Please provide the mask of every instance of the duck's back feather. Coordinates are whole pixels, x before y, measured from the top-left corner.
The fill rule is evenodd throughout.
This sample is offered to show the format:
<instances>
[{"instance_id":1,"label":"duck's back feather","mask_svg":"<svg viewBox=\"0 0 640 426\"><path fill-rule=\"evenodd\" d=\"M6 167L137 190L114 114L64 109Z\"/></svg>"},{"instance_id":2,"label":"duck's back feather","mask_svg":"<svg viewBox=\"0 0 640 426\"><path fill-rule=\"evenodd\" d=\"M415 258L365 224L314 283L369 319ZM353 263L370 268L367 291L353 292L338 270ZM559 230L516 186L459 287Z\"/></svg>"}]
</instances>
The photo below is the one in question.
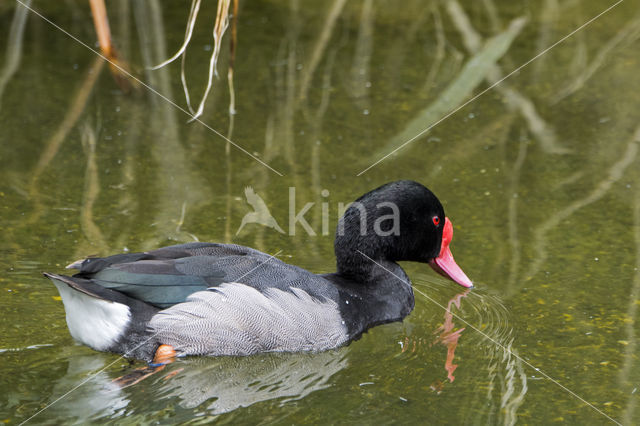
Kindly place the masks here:
<instances>
[{"instance_id":1,"label":"duck's back feather","mask_svg":"<svg viewBox=\"0 0 640 426\"><path fill-rule=\"evenodd\" d=\"M75 265L81 270L74 277L86 279L105 288L115 290L133 298L163 309L186 301L189 295L226 283L240 282L261 292L274 288L286 291L297 287L316 299L336 299L338 295L337 290L326 280L301 268L285 263L274 257L250 248L237 245L210 243L190 243L167 247L143 253L132 253L104 258L88 259Z\"/></svg>"}]
</instances>

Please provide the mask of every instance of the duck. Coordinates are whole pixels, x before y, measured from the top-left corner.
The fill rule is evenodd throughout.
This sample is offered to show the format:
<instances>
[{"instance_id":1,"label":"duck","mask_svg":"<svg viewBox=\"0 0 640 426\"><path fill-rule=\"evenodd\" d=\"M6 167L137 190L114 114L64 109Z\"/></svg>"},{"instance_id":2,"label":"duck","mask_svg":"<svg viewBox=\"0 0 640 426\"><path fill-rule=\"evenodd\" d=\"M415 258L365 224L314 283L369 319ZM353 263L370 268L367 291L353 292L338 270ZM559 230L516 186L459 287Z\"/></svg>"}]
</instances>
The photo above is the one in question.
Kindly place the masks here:
<instances>
[{"instance_id":1,"label":"duck","mask_svg":"<svg viewBox=\"0 0 640 426\"><path fill-rule=\"evenodd\" d=\"M149 361L185 356L243 356L266 352L318 352L337 348L358 339L373 326L402 320L410 314L415 304L411 281L398 262L408 261L428 264L438 273L466 288L473 288L473 283L456 263L450 249L453 227L441 203L431 190L416 181L402 180L388 183L366 193L350 205L339 220L335 235L336 272L316 274L249 247L233 244L193 242L165 247L143 252L117 254L102 258L92 257L74 262L66 267L78 271L72 276L44 272L56 287L64 305L69 332L75 340L98 351L113 352L126 357Z\"/></svg>"}]
</instances>

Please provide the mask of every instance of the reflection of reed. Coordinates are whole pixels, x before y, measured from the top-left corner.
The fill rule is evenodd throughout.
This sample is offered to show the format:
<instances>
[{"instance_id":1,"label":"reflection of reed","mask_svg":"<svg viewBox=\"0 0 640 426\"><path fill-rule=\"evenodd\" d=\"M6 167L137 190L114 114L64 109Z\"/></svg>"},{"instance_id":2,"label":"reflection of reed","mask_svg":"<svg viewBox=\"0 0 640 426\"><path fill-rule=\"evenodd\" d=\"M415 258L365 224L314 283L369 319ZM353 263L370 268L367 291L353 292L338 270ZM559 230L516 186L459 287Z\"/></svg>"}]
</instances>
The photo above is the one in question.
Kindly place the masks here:
<instances>
[{"instance_id":1,"label":"reflection of reed","mask_svg":"<svg viewBox=\"0 0 640 426\"><path fill-rule=\"evenodd\" d=\"M145 129L137 120L128 120L124 123L126 126L121 135L123 153L120 182L116 187L119 191L116 211L124 219L133 217L142 205L139 195L133 189L140 177L137 173L139 166L137 151L144 137ZM118 41L119 52L123 58L131 58L132 35L129 23L131 19L132 3L126 0L120 0L116 11L118 17L115 28L115 37ZM114 240L110 243L110 247L115 247L119 250L128 246L133 232L136 228L132 220L121 220L117 233L113 233ZM145 115L146 105L142 102L126 102L127 114L133 117L140 117Z\"/></svg>"},{"instance_id":2,"label":"reflection of reed","mask_svg":"<svg viewBox=\"0 0 640 426\"><path fill-rule=\"evenodd\" d=\"M35 191L35 186L40 176L56 155L71 129L74 127L79 117L85 109L89 97L105 62L102 58L96 57L87 72L85 79L73 98L71 103L64 118L54 133L45 143L45 148L40 157L35 168L32 173L31 189Z\"/></svg>"},{"instance_id":3,"label":"reflection of reed","mask_svg":"<svg viewBox=\"0 0 640 426\"><path fill-rule=\"evenodd\" d=\"M627 23L624 27L619 30L614 37L610 39L599 49L594 58L588 65L581 67L580 72L571 82L564 87L552 98L551 103L554 104L571 95L581 89L584 85L606 62L609 56L617 50L626 48L640 38L640 18L635 18Z\"/></svg>"},{"instance_id":4,"label":"reflection of reed","mask_svg":"<svg viewBox=\"0 0 640 426\"><path fill-rule=\"evenodd\" d=\"M536 51L541 51L551 45L554 36L553 25L557 22L560 15L558 0L543 0L540 9L539 23L538 30L539 34L536 43ZM547 62L548 56L544 55L532 64L533 71L532 73L534 82L537 83L543 74L543 70Z\"/></svg>"},{"instance_id":5,"label":"reflection of reed","mask_svg":"<svg viewBox=\"0 0 640 426\"><path fill-rule=\"evenodd\" d=\"M227 77L229 89L229 114L232 115L236 113L235 106L234 72L235 60L236 55L237 37L238 6L239 0L233 0L233 8L231 14L231 34L229 46L230 53L229 56L229 61ZM227 139L231 139L231 135L228 135ZM230 149L228 141L226 146Z\"/></svg>"},{"instance_id":6,"label":"reflection of reed","mask_svg":"<svg viewBox=\"0 0 640 426\"><path fill-rule=\"evenodd\" d=\"M467 344L474 340L479 339L477 345L481 344L488 362L486 369L489 381L486 394L474 397L473 405L490 406L489 412L484 412L488 420L502 417L501 423L512 426L517 420L517 411L523 402L528 389L526 376L521 358L513 345L515 340L514 331L508 320L509 313L500 300L492 296L474 291L467 300L466 306L474 309L479 318L473 321L485 325L481 331L494 341L488 341L479 334L469 334ZM501 344L496 346L495 342Z\"/></svg>"},{"instance_id":7,"label":"reflection of reed","mask_svg":"<svg viewBox=\"0 0 640 426\"><path fill-rule=\"evenodd\" d=\"M631 388L636 387L640 378L640 367L636 352L638 335L636 333L638 321L638 306L640 299L640 188L636 186L635 197L633 204L634 232L633 233L636 247L636 271L634 275L632 286L628 296L629 304L627 310L627 320L625 326L627 344L624 349L623 365L618 374L618 383L626 392L630 394L627 405L623 413L621 423L627 425L633 424L634 412L638 403L638 399ZM636 176L639 176L636 169Z\"/></svg>"},{"instance_id":8,"label":"reflection of reed","mask_svg":"<svg viewBox=\"0 0 640 426\"><path fill-rule=\"evenodd\" d=\"M517 410L523 402L528 389L527 382L527 377L525 373L520 359L517 350L513 349L513 337L504 348L493 346L488 348L489 356L492 360L488 368L490 382L488 388L486 396L486 400L493 401L493 394L497 389L496 380L499 384L499 412L504 414L504 420L502 423L506 425L514 425L517 420Z\"/></svg>"},{"instance_id":9,"label":"reflection of reed","mask_svg":"<svg viewBox=\"0 0 640 426\"><path fill-rule=\"evenodd\" d=\"M479 140L490 140L494 141L499 150L499 155L502 159L502 167L507 170L509 162L507 154L512 144L512 133L517 117L516 113L512 112L502 115L479 132L477 136ZM516 227L515 232L510 231L509 240L511 247L505 243L505 236L501 233L491 233L491 240L496 248L492 263L490 276L504 276L504 265L508 263L512 255L520 255L512 252L512 247L519 245ZM508 199L514 196L512 191L516 190L517 186L515 178L519 175L520 171L514 168L507 181L508 189L505 193L507 199L506 203L509 207L511 200ZM508 211L509 228L517 223L517 216L515 216L517 208L517 203L513 203L514 213L513 217L509 216L510 212ZM527 143L528 138L521 136L521 144ZM526 130L521 129L521 133L526 134Z\"/></svg>"},{"instance_id":10,"label":"reflection of reed","mask_svg":"<svg viewBox=\"0 0 640 426\"><path fill-rule=\"evenodd\" d=\"M280 44L275 60L273 92L269 97L274 104L268 117L265 132L264 160L270 162L277 157L282 157L289 167L287 186L296 187L296 206L289 207L296 210L309 201L315 201L316 205L310 219L314 232L330 233L318 227L321 220L320 205L325 199L321 198L322 183L321 158L321 141L325 115L330 106L335 59L343 42L330 43L337 22L345 2L335 1L325 19L323 29L315 41L311 56L312 66L306 65L299 71L300 36L304 21L302 17L299 2L293 1L290 5L290 12L288 29ZM306 102L306 92L322 60L324 63L319 103L312 106ZM305 134L304 140L309 142L300 149L295 130L296 118L301 115L307 122L311 130ZM269 176L254 166L251 174L255 189L265 189L269 184ZM263 247L265 239L265 228L255 228L253 245L259 248ZM321 240L316 238L308 238L304 240L305 252L316 253ZM308 185L303 182L304 176L300 170L310 170L311 191L300 191ZM292 251L300 251L301 240L294 237ZM300 160L309 156L309 164L303 164Z\"/></svg>"},{"instance_id":11,"label":"reflection of reed","mask_svg":"<svg viewBox=\"0 0 640 426\"><path fill-rule=\"evenodd\" d=\"M311 187L315 195L315 200L317 205L321 205L324 200L322 198L322 180L320 159L321 139L321 134L324 122L324 118L328 108L331 94L331 79L338 47L335 47L329 52L323 75L322 93L321 100L316 112L312 117L313 129L312 134L310 139L311 143L311 165L310 169L311 177ZM321 235L328 235L329 231L327 221L322 221L322 216L329 213L315 209L313 218L314 228L317 229L321 223L322 225Z\"/></svg>"},{"instance_id":12,"label":"reflection of reed","mask_svg":"<svg viewBox=\"0 0 640 426\"><path fill-rule=\"evenodd\" d=\"M499 15L498 10L493 0L482 0L482 3L489 19L490 24L492 32L496 33L499 32L502 27L502 23Z\"/></svg>"},{"instance_id":13,"label":"reflection of reed","mask_svg":"<svg viewBox=\"0 0 640 426\"><path fill-rule=\"evenodd\" d=\"M349 87L351 94L360 110L368 110L371 108L368 93L370 92L367 83L370 83L370 63L373 46L373 37L375 13L373 6L373 0L364 0L360 17L360 25L356 42L356 46L353 63L350 73L350 83Z\"/></svg>"},{"instance_id":14,"label":"reflection of reed","mask_svg":"<svg viewBox=\"0 0 640 426\"><path fill-rule=\"evenodd\" d=\"M96 136L95 132L87 122L83 127L82 138L83 147L87 158L87 164L84 182L85 184L82 205L80 215L81 227L86 239L86 244L79 244L76 248L76 253L77 257L95 252L99 253L103 253L107 251L108 247L103 235L99 228L95 223L93 209L96 200L100 191L100 187L96 157ZM90 246L93 251L87 249L86 245Z\"/></svg>"},{"instance_id":15,"label":"reflection of reed","mask_svg":"<svg viewBox=\"0 0 640 426\"><path fill-rule=\"evenodd\" d=\"M192 241L194 236L181 230L179 226L184 204L187 209L195 208L202 200L201 184L195 180L190 171L190 161L179 136L177 119L175 115L176 109L166 102L156 102L157 98L151 97L151 107L144 116L148 123L149 131L145 138L152 142L151 153L157 163L155 185L157 204L154 209L156 215L153 221L155 228L155 236L144 242L144 247L156 247L167 240L182 241ZM148 0L141 2L135 2L133 8L140 40L141 52L145 67L148 69L161 58L166 57L166 50L164 28L160 6L157 0ZM171 80L168 70L166 68L146 74L151 87L158 87L162 94L171 99Z\"/></svg>"},{"instance_id":16,"label":"reflection of reed","mask_svg":"<svg viewBox=\"0 0 640 426\"><path fill-rule=\"evenodd\" d=\"M83 82L73 98L62 121L53 134L45 143L45 147L41 154L35 167L31 173L31 177L29 187L29 195L34 205L32 214L27 222L30 223L37 221L42 212L41 197L38 186L39 179L56 155L69 133L74 127L86 107L87 102L105 62L102 58L96 57L91 65Z\"/></svg>"},{"instance_id":17,"label":"reflection of reed","mask_svg":"<svg viewBox=\"0 0 640 426\"><path fill-rule=\"evenodd\" d=\"M18 69L22 54L22 48L25 26L28 14L28 8L31 4L31 0L24 0L26 7L16 3L16 8L11 23L8 34L4 65L0 74L0 108L4 91L8 82Z\"/></svg>"},{"instance_id":18,"label":"reflection of reed","mask_svg":"<svg viewBox=\"0 0 640 426\"><path fill-rule=\"evenodd\" d=\"M232 238L231 229L232 206L234 198L232 194L232 170L231 149L230 140L232 140L236 113L235 104L234 71L237 41L238 0L233 0L233 6L231 24L230 53L227 77L229 89L229 110L228 108L229 124L227 134L227 140L225 146L226 176L225 182L226 186L225 221L224 230L224 243L231 243Z\"/></svg>"},{"instance_id":19,"label":"reflection of reed","mask_svg":"<svg viewBox=\"0 0 640 426\"><path fill-rule=\"evenodd\" d=\"M232 236L231 231L232 204L234 198L232 194L232 171L231 148L230 140L232 140L235 120L235 95L233 83L233 71L235 56L236 34L237 12L237 0L234 0L234 7L232 23L231 38L231 53L228 74L228 79L230 95L230 101L228 113L229 118L229 122L225 147L226 175L225 184L226 182L226 195L225 216L224 243L231 243Z\"/></svg>"},{"instance_id":20,"label":"reflection of reed","mask_svg":"<svg viewBox=\"0 0 640 426\"><path fill-rule=\"evenodd\" d=\"M232 174L231 145L227 140L225 147L226 175L225 181L226 189L225 217L224 234L224 243L231 243L232 239L231 229L232 205L234 198L232 194ZM227 135L227 137L230 141L233 135L235 114L230 109L229 114L229 125Z\"/></svg>"},{"instance_id":21,"label":"reflection of reed","mask_svg":"<svg viewBox=\"0 0 640 426\"><path fill-rule=\"evenodd\" d=\"M507 288L509 292L515 292L515 290L521 258L520 245L518 234L518 189L521 172L527 153L528 140L525 138L521 138L518 154L513 167L509 189L507 192L508 202L508 218L509 240L511 248L511 257Z\"/></svg>"},{"instance_id":22,"label":"reflection of reed","mask_svg":"<svg viewBox=\"0 0 640 426\"><path fill-rule=\"evenodd\" d=\"M502 82L494 88L505 98L508 108L518 111L527 123L530 131L538 140L541 146L546 152L555 153L567 152L562 147L558 146L554 129L541 117L537 111L534 103L528 98L515 89L510 86L508 82ZM470 21L464 10L456 0L453 0L446 3L449 14L454 24L463 37L463 41L467 50L472 54L476 54L482 47L483 43L482 39L472 26ZM486 75L486 79L489 84L494 84L504 78L504 76L500 66L494 63L489 68Z\"/></svg>"},{"instance_id":23,"label":"reflection of reed","mask_svg":"<svg viewBox=\"0 0 640 426\"><path fill-rule=\"evenodd\" d=\"M427 96L432 88L435 86L435 82L441 68L441 66L446 54L445 47L447 43L444 32L444 29L440 12L437 3L435 3L431 6L432 10L434 31L436 42L434 56L431 64L423 87L422 92Z\"/></svg>"},{"instance_id":24,"label":"reflection of reed","mask_svg":"<svg viewBox=\"0 0 640 426\"><path fill-rule=\"evenodd\" d=\"M302 76L300 82L299 98L302 102L307 99L308 92L311 81L316 69L322 58L332 34L337 20L340 15L347 0L335 0L328 12L323 26L314 46L311 51L311 56L306 67L304 67Z\"/></svg>"},{"instance_id":25,"label":"reflection of reed","mask_svg":"<svg viewBox=\"0 0 640 426\"><path fill-rule=\"evenodd\" d=\"M619 160L612 165L608 172L608 175L585 197L574 201L561 210L553 214L535 229L534 234L533 248L536 253L536 257L532 262L530 267L525 275L525 278L531 278L538 272L548 257L548 253L546 249L547 237L547 233L576 212L581 209L599 200L608 193L614 183L621 179L629 166L633 163L637 154L640 141L640 127L638 127L627 144L627 148Z\"/></svg>"},{"instance_id":26,"label":"reflection of reed","mask_svg":"<svg viewBox=\"0 0 640 426\"><path fill-rule=\"evenodd\" d=\"M431 128L463 107L465 100L472 94L474 89L482 82L495 64L508 50L513 41L521 31L526 23L526 18L518 18L513 20L506 30L488 40L481 49L466 62L464 67L430 105L418 112L412 120L408 121L403 130L392 137L390 142L370 156L367 161L377 161L359 174L361 174L381 161L402 148L410 142L426 135Z\"/></svg>"}]
</instances>

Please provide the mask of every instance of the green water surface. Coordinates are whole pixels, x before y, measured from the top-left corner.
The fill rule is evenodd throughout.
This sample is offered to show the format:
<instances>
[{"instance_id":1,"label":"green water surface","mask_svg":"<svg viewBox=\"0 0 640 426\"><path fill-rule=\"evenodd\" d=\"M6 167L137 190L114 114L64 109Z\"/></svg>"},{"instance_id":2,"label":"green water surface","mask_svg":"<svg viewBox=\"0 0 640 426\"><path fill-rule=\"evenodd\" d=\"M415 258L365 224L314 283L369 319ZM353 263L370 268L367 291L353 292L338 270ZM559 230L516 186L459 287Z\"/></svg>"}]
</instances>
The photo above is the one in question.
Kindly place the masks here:
<instances>
[{"instance_id":1,"label":"green water surface","mask_svg":"<svg viewBox=\"0 0 640 426\"><path fill-rule=\"evenodd\" d=\"M624 1L490 90L482 92L606 9L615 1L295 1L240 1L234 73L236 115L229 116L230 28L222 40L216 79L200 120L189 124L178 61L160 70L149 69L175 53L183 42L189 2L106 1L110 27L120 57L140 82L129 93L117 84L109 67L81 42L98 48L88 1L34 2L30 5L79 40L75 40L33 13L22 13L11 0L0 3L0 417L1 423L68 424L104 423L345 424L640 424L640 377L638 312L640 305L640 16L636 2ZM145 365L81 346L68 333L63 305L54 286L40 272L63 272L66 264L85 256L144 250L195 240L246 244L318 273L334 271L333 236L340 207L374 187L396 179L417 179L437 193L454 225L453 254L477 287L470 292L440 277L424 264L404 264L416 291L416 309L403 322L376 327L345 348L318 354L271 354L242 358L183 358L134 386L120 388L112 380ZM203 2L186 56L185 71L194 108L205 91L217 2ZM249 185L260 195L285 233L253 223L236 232L250 208L243 193ZM296 212L313 202L305 216L311 231L298 224L289 231L290 208ZM441 118L448 117L374 167L368 167ZM447 116L476 95L481 96Z\"/></svg>"}]
</instances>

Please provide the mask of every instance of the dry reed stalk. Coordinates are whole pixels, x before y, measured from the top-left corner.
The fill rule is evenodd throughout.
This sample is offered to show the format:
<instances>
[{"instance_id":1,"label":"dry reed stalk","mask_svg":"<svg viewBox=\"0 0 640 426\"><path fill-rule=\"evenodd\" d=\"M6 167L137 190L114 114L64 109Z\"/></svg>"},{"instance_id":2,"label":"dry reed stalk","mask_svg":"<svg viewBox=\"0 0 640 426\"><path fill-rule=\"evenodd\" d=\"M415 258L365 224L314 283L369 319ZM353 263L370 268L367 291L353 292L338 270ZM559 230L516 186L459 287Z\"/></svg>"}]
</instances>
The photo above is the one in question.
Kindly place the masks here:
<instances>
[{"instance_id":1,"label":"dry reed stalk","mask_svg":"<svg viewBox=\"0 0 640 426\"><path fill-rule=\"evenodd\" d=\"M219 0L216 18L213 31L214 47L211 57L209 67L208 82L203 96L197 110L196 111L190 121L194 120L202 115L205 103L213 84L213 76L218 75L217 70L217 63L221 47L221 41L225 31L228 27L229 21L229 10L230 0Z\"/></svg>"},{"instance_id":2,"label":"dry reed stalk","mask_svg":"<svg viewBox=\"0 0 640 426\"><path fill-rule=\"evenodd\" d=\"M109 67L113 77L120 89L125 93L129 93L134 89L138 87L138 83L130 77L130 73L124 73L121 69L128 69L128 65L123 61L119 59L116 49L113 47L111 34L104 0L89 0L91 8L94 25L102 53L109 62Z\"/></svg>"},{"instance_id":3,"label":"dry reed stalk","mask_svg":"<svg viewBox=\"0 0 640 426\"><path fill-rule=\"evenodd\" d=\"M91 8L94 25L97 34L100 47L102 52L107 58L111 59L115 57L115 51L113 48L111 41L111 35L104 0L89 0Z\"/></svg>"},{"instance_id":4,"label":"dry reed stalk","mask_svg":"<svg viewBox=\"0 0 640 426\"><path fill-rule=\"evenodd\" d=\"M191 39L200 8L201 0L193 0L187 23L187 26L183 43L176 53L166 60L150 69L155 70L161 68L181 57L181 80L188 108L192 115L189 121L190 123L202 115L206 101L213 85L213 77L218 75L217 70L217 64L221 48L221 42L224 34L229 25L229 9L231 0L219 0L217 9L216 18L213 31L214 47L210 60L207 84L203 96L195 112L192 106L185 72L186 50ZM233 81L233 71L231 65L230 72L230 88L232 99L229 108L235 110L235 98L232 87ZM236 16L238 7L237 0L234 0L234 16ZM232 41L232 50L235 46L235 37Z\"/></svg>"},{"instance_id":5,"label":"dry reed stalk","mask_svg":"<svg viewBox=\"0 0 640 426\"><path fill-rule=\"evenodd\" d=\"M190 98L185 72L186 49L191 39L200 7L201 0L193 0L187 22L187 26L183 43L176 53L173 56L159 64L151 68L152 70L156 70L165 66L172 62L179 57L181 57L181 81L188 108L193 114L193 110L191 106Z\"/></svg>"}]
</instances>

